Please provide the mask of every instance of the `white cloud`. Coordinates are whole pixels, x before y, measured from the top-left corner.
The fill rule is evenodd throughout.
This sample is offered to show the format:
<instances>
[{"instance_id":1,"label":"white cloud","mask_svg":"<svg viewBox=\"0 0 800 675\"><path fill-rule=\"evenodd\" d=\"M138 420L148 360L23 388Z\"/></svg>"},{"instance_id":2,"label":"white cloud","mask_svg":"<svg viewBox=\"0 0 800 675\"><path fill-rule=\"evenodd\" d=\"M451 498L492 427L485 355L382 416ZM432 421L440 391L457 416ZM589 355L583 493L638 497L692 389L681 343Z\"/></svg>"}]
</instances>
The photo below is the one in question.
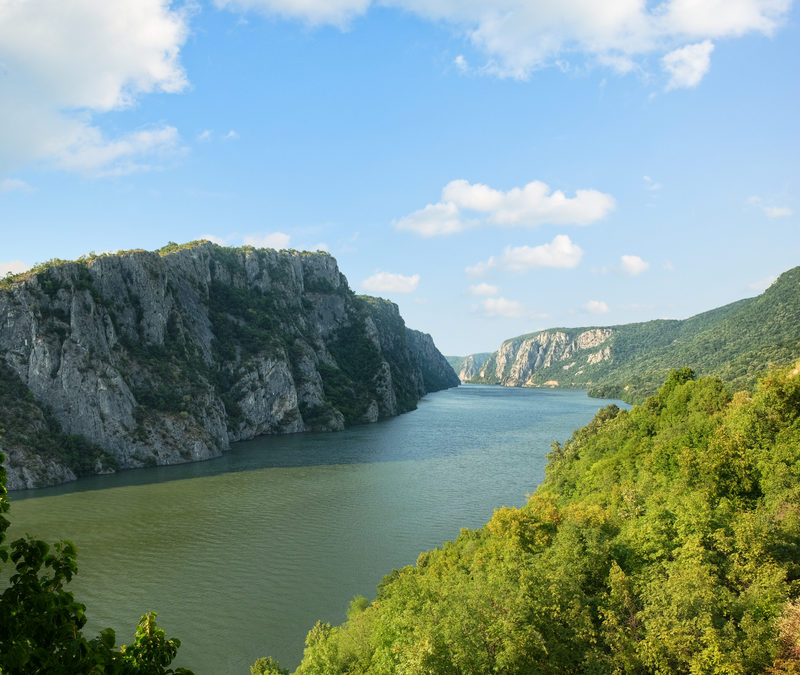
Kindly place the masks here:
<instances>
[{"instance_id":1,"label":"white cloud","mask_svg":"<svg viewBox=\"0 0 800 675\"><path fill-rule=\"evenodd\" d=\"M578 0L377 0L373 3L368 0L216 0L218 5L240 10L255 10L303 20L312 24L327 23L344 26L355 17L366 12L371 5L387 5L413 12L431 21L449 23L488 57L482 71L504 77L526 79L537 69L554 65L569 69L569 60L582 59L624 73L637 69L652 54L660 56L692 41L699 42L754 33L771 34L783 22L792 4L790 0L667 0L656 2L637 0L607 0L601 3Z\"/></svg>"},{"instance_id":2,"label":"white cloud","mask_svg":"<svg viewBox=\"0 0 800 675\"><path fill-rule=\"evenodd\" d=\"M497 268L520 272L539 267L560 268L576 268L583 255L583 250L571 241L567 235L557 235L551 242L537 246L523 246L515 247L507 246L499 259L492 256L487 260L465 268L465 273L469 276L475 278L485 276L490 270ZM477 286L488 286L486 283Z\"/></svg>"},{"instance_id":3,"label":"white cloud","mask_svg":"<svg viewBox=\"0 0 800 675\"><path fill-rule=\"evenodd\" d=\"M485 283L481 283L469 286L469 294L475 296L491 296L498 295L500 291L498 286Z\"/></svg>"},{"instance_id":4,"label":"white cloud","mask_svg":"<svg viewBox=\"0 0 800 675\"><path fill-rule=\"evenodd\" d=\"M415 274L410 276L394 273L390 273L379 271L374 274L370 277L362 281L361 285L366 291L375 292L410 293L416 290L420 279L420 274Z\"/></svg>"},{"instance_id":5,"label":"white cloud","mask_svg":"<svg viewBox=\"0 0 800 675\"><path fill-rule=\"evenodd\" d=\"M97 176L126 174L151 168L150 159L179 151L181 142L176 128L168 126L138 131L110 141L106 139L96 127L86 127L76 128L76 135L63 147L53 154L57 165L64 169L77 171Z\"/></svg>"},{"instance_id":6,"label":"white cloud","mask_svg":"<svg viewBox=\"0 0 800 675\"><path fill-rule=\"evenodd\" d=\"M662 67L669 75L669 81L664 89L668 90L679 88L691 88L697 86L710 68L710 56L715 47L709 39L700 43L687 45L669 52L661 59Z\"/></svg>"},{"instance_id":7,"label":"white cloud","mask_svg":"<svg viewBox=\"0 0 800 675\"><path fill-rule=\"evenodd\" d=\"M508 300L502 297L496 298L487 298L480 303L486 316L491 317L516 318L523 317L525 310L523 304L517 301Z\"/></svg>"},{"instance_id":8,"label":"white cloud","mask_svg":"<svg viewBox=\"0 0 800 675\"><path fill-rule=\"evenodd\" d=\"M748 198L747 203L760 208L765 215L770 218L785 217L793 215L793 211L790 207L784 206L777 206L765 203L761 197L757 196L752 196Z\"/></svg>"},{"instance_id":9,"label":"white cloud","mask_svg":"<svg viewBox=\"0 0 800 675\"><path fill-rule=\"evenodd\" d=\"M202 234L198 239L206 240L218 245L223 246L229 245L226 239L212 234Z\"/></svg>"},{"instance_id":10,"label":"white cloud","mask_svg":"<svg viewBox=\"0 0 800 675\"><path fill-rule=\"evenodd\" d=\"M272 232L274 233L248 235L243 237L243 244L261 248L285 249L289 247L290 239L290 235L280 232Z\"/></svg>"},{"instance_id":11,"label":"white cloud","mask_svg":"<svg viewBox=\"0 0 800 675\"><path fill-rule=\"evenodd\" d=\"M161 0L73 0L29 0L25 2L4 2L0 14L0 62L4 66L0 89L3 102L0 111L0 176L31 162L43 160L66 169L104 173L132 171L133 157L174 147L174 130L164 124L152 131L125 133L118 139L107 139L93 123L93 116L133 105L140 96L155 92L177 93L188 84L178 54L188 34L186 13Z\"/></svg>"},{"instance_id":12,"label":"white cloud","mask_svg":"<svg viewBox=\"0 0 800 675\"><path fill-rule=\"evenodd\" d=\"M8 178L0 180L0 193L13 192L11 191L32 192L33 190L29 184L22 180Z\"/></svg>"},{"instance_id":13,"label":"white cloud","mask_svg":"<svg viewBox=\"0 0 800 675\"><path fill-rule=\"evenodd\" d=\"M648 270L651 265L640 257L635 255L622 255L620 265L622 270L626 273L632 276L636 276Z\"/></svg>"},{"instance_id":14,"label":"white cloud","mask_svg":"<svg viewBox=\"0 0 800 675\"><path fill-rule=\"evenodd\" d=\"M365 12L370 4L371 0L215 0L216 6L242 11L256 11L267 14L276 14L286 18L299 19L312 25L325 24L332 24L344 27L355 17Z\"/></svg>"},{"instance_id":15,"label":"white cloud","mask_svg":"<svg viewBox=\"0 0 800 675\"><path fill-rule=\"evenodd\" d=\"M197 135L197 141L202 142L207 142L211 140L212 130L206 129Z\"/></svg>"},{"instance_id":16,"label":"white cloud","mask_svg":"<svg viewBox=\"0 0 800 675\"><path fill-rule=\"evenodd\" d=\"M454 60L453 62L460 71L464 72L468 70L468 65L467 61L463 55L459 54Z\"/></svg>"},{"instance_id":17,"label":"white cloud","mask_svg":"<svg viewBox=\"0 0 800 675\"><path fill-rule=\"evenodd\" d=\"M608 215L615 207L615 200L611 196L593 189L579 189L571 199L560 190L551 191L548 185L540 181L531 182L521 188L517 187L507 191L501 191L480 183L472 184L465 180L453 180L443 188L440 202L431 204L397 221L396 227L425 237L452 234L483 224L491 224L499 226L535 226L546 223L562 225L587 225Z\"/></svg>"},{"instance_id":18,"label":"white cloud","mask_svg":"<svg viewBox=\"0 0 800 675\"><path fill-rule=\"evenodd\" d=\"M469 276L475 278L481 277L486 275L488 271L496 266L496 262L494 256L491 256L486 262L479 262L472 266L465 267L465 273Z\"/></svg>"},{"instance_id":19,"label":"white cloud","mask_svg":"<svg viewBox=\"0 0 800 675\"><path fill-rule=\"evenodd\" d=\"M468 228L470 223L462 219L458 208L453 202L445 203L431 204L400 219L396 223L397 229L413 232L426 238L441 235L454 234Z\"/></svg>"},{"instance_id":20,"label":"white cloud","mask_svg":"<svg viewBox=\"0 0 800 675\"><path fill-rule=\"evenodd\" d=\"M793 215L793 212L791 208L787 207L770 206L766 206L762 208L766 215L771 218L781 217L785 217Z\"/></svg>"},{"instance_id":21,"label":"white cloud","mask_svg":"<svg viewBox=\"0 0 800 675\"><path fill-rule=\"evenodd\" d=\"M748 284L748 288L752 290L759 291L763 291L770 287L776 280L778 276L772 275L763 279L756 281L752 283Z\"/></svg>"},{"instance_id":22,"label":"white cloud","mask_svg":"<svg viewBox=\"0 0 800 675\"><path fill-rule=\"evenodd\" d=\"M534 246L506 247L500 265L506 269L522 271L537 267L564 268L574 268L579 264L583 254L582 249L571 241L567 235L557 235L550 243Z\"/></svg>"},{"instance_id":23,"label":"white cloud","mask_svg":"<svg viewBox=\"0 0 800 675\"><path fill-rule=\"evenodd\" d=\"M31 266L19 260L12 260L14 261L0 262L0 278L8 274L17 274L25 271L29 269Z\"/></svg>"},{"instance_id":24,"label":"white cloud","mask_svg":"<svg viewBox=\"0 0 800 675\"><path fill-rule=\"evenodd\" d=\"M650 191L656 191L662 188L661 184L654 181L650 176L644 175L643 179L645 182L645 188Z\"/></svg>"},{"instance_id":25,"label":"white cloud","mask_svg":"<svg viewBox=\"0 0 800 675\"><path fill-rule=\"evenodd\" d=\"M227 134L223 137L223 140L229 141L234 140L238 140L240 136L239 135L235 130L229 130Z\"/></svg>"},{"instance_id":26,"label":"white cloud","mask_svg":"<svg viewBox=\"0 0 800 675\"><path fill-rule=\"evenodd\" d=\"M610 311L608 306L605 302L596 300L591 300L583 305L583 309L588 312L594 314L604 314Z\"/></svg>"}]
</instances>

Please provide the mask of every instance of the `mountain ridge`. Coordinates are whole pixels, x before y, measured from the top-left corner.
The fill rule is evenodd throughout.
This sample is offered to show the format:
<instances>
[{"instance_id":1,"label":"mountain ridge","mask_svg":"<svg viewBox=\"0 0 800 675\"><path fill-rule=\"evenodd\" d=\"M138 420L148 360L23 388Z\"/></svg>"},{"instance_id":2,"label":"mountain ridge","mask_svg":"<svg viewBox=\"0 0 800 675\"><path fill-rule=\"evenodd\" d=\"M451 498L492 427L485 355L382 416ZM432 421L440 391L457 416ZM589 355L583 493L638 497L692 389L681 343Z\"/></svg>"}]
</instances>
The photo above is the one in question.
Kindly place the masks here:
<instances>
[{"instance_id":1,"label":"mountain ridge","mask_svg":"<svg viewBox=\"0 0 800 675\"><path fill-rule=\"evenodd\" d=\"M462 377L462 381L510 386L546 386L590 389L590 395L621 398L629 402L639 402L655 392L670 370L687 366L704 375L717 375L736 386L751 387L768 364L785 365L800 357L800 266L785 272L761 295L736 301L681 320L659 319L641 323L565 328L551 328L507 339L484 363L476 374Z\"/></svg>"},{"instance_id":2,"label":"mountain ridge","mask_svg":"<svg viewBox=\"0 0 800 675\"><path fill-rule=\"evenodd\" d=\"M346 425L366 423L412 410L424 394L459 382L429 336L407 328L394 302L354 295L330 254L248 248L232 249L203 241L170 245L154 252L137 250L44 264L0 283L0 437L11 489L55 484L82 474L143 466L201 460L220 455L233 442L264 434L343 429Z\"/></svg>"}]
</instances>

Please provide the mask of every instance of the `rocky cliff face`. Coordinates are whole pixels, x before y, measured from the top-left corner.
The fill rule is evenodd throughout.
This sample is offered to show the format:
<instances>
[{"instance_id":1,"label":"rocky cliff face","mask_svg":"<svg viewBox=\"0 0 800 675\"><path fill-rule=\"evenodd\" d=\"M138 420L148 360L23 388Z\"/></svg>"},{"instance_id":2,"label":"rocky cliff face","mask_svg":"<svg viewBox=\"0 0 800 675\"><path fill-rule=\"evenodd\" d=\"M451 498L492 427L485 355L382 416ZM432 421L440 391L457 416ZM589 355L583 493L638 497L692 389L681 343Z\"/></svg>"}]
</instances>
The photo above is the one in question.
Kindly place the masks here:
<instances>
[{"instance_id":1,"label":"rocky cliff face","mask_svg":"<svg viewBox=\"0 0 800 675\"><path fill-rule=\"evenodd\" d=\"M424 386L427 391L434 391L454 387L460 385L460 379L446 359L436 347L431 336L416 330L407 329L409 345L413 353L417 354L421 367Z\"/></svg>"},{"instance_id":2,"label":"rocky cliff face","mask_svg":"<svg viewBox=\"0 0 800 675\"><path fill-rule=\"evenodd\" d=\"M0 295L0 442L5 449L10 489L63 482L81 473L209 459L225 451L231 442L263 434L342 429L346 424L369 422L413 409L423 394L455 383L425 375L442 370L441 356L431 342L410 338L395 304L355 296L330 255L251 249L226 249L206 242L154 252L136 251L47 266L3 284Z\"/></svg>"},{"instance_id":3,"label":"rocky cliff face","mask_svg":"<svg viewBox=\"0 0 800 675\"><path fill-rule=\"evenodd\" d=\"M473 380L508 386L561 386L584 385L591 382L590 378L585 377L588 366L612 359L612 351L607 343L613 334L613 328L590 328L565 330L554 329L505 341L497 351L489 357Z\"/></svg>"}]
</instances>

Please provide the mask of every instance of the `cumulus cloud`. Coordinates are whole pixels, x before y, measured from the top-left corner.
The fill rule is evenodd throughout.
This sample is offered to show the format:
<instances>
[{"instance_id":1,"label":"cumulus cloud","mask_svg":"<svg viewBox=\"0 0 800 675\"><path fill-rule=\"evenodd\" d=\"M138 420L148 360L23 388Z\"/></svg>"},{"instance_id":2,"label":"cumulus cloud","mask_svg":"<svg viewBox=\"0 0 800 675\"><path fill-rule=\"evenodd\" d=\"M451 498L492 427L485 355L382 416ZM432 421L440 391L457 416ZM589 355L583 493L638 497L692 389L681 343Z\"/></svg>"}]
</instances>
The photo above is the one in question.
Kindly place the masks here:
<instances>
[{"instance_id":1,"label":"cumulus cloud","mask_svg":"<svg viewBox=\"0 0 800 675\"><path fill-rule=\"evenodd\" d=\"M552 268L576 268L583 255L583 250L578 246L566 235L557 235L551 242L536 246L529 246L525 245L517 247L507 246L499 259L492 256L487 260L465 268L465 273L472 277L480 277L485 275L494 268L522 272L535 268L543 267ZM487 284L478 284L480 288Z\"/></svg>"},{"instance_id":2,"label":"cumulus cloud","mask_svg":"<svg viewBox=\"0 0 800 675\"><path fill-rule=\"evenodd\" d=\"M790 207L784 206L777 206L773 204L766 203L760 196L752 196L748 198L747 203L761 209L766 216L770 218L787 217L793 215L793 211Z\"/></svg>"},{"instance_id":3,"label":"cumulus cloud","mask_svg":"<svg viewBox=\"0 0 800 675\"><path fill-rule=\"evenodd\" d=\"M400 219L396 223L397 229L412 232L424 237L453 234L464 230L471 226L470 222L462 218L461 214L457 205L453 203L431 204Z\"/></svg>"},{"instance_id":4,"label":"cumulus cloud","mask_svg":"<svg viewBox=\"0 0 800 675\"><path fill-rule=\"evenodd\" d=\"M502 297L496 298L486 298L481 302L481 306L486 316L491 317L516 318L522 317L525 313L525 309L523 304L517 301L509 300Z\"/></svg>"},{"instance_id":5,"label":"cumulus cloud","mask_svg":"<svg viewBox=\"0 0 800 675\"><path fill-rule=\"evenodd\" d=\"M28 270L31 266L19 260L13 260L6 262L0 262L0 277L4 277L8 274L17 274Z\"/></svg>"},{"instance_id":6,"label":"cumulus cloud","mask_svg":"<svg viewBox=\"0 0 800 675\"><path fill-rule=\"evenodd\" d=\"M793 215L793 212L791 208L787 207L769 206L764 206L763 210L766 215L771 218L784 217Z\"/></svg>"},{"instance_id":7,"label":"cumulus cloud","mask_svg":"<svg viewBox=\"0 0 800 675\"><path fill-rule=\"evenodd\" d=\"M228 243L226 239L212 234L202 234L198 239L206 240L218 245L223 246L227 245Z\"/></svg>"},{"instance_id":8,"label":"cumulus cloud","mask_svg":"<svg viewBox=\"0 0 800 675\"><path fill-rule=\"evenodd\" d=\"M379 271L361 282L362 287L366 290L373 292L408 293L415 291L420 280L420 275L416 274L409 276L399 274Z\"/></svg>"},{"instance_id":9,"label":"cumulus cloud","mask_svg":"<svg viewBox=\"0 0 800 675\"><path fill-rule=\"evenodd\" d=\"M579 264L583 254L582 249L571 241L567 235L557 235L550 243L534 246L506 247L500 263L504 268L517 271L523 271L538 267L563 268L574 268Z\"/></svg>"},{"instance_id":10,"label":"cumulus cloud","mask_svg":"<svg viewBox=\"0 0 800 675\"><path fill-rule=\"evenodd\" d=\"M266 14L276 14L285 18L298 19L312 25L325 24L333 24L344 28L353 18L365 12L370 4L371 0L215 0L215 4L221 8L228 8L239 11L255 11Z\"/></svg>"},{"instance_id":11,"label":"cumulus cloud","mask_svg":"<svg viewBox=\"0 0 800 675\"><path fill-rule=\"evenodd\" d=\"M624 272L632 276L636 276L648 270L651 265L640 257L635 255L622 255L620 266Z\"/></svg>"},{"instance_id":12,"label":"cumulus cloud","mask_svg":"<svg viewBox=\"0 0 800 675\"><path fill-rule=\"evenodd\" d=\"M496 266L496 261L493 255L487 261L479 262L472 266L465 267L465 272L469 277L478 278L486 275L490 270Z\"/></svg>"},{"instance_id":13,"label":"cumulus cloud","mask_svg":"<svg viewBox=\"0 0 800 675\"><path fill-rule=\"evenodd\" d=\"M469 286L469 294L475 296L491 296L498 295L500 291L498 286L485 283L481 283Z\"/></svg>"},{"instance_id":14,"label":"cumulus cloud","mask_svg":"<svg viewBox=\"0 0 800 675\"><path fill-rule=\"evenodd\" d=\"M289 247L290 239L290 235L280 232L274 232L272 233L247 235L243 237L243 244L261 248L285 249Z\"/></svg>"},{"instance_id":15,"label":"cumulus cloud","mask_svg":"<svg viewBox=\"0 0 800 675\"><path fill-rule=\"evenodd\" d=\"M0 89L0 176L30 162L43 160L65 169L114 174L148 166L140 156L158 154L175 149L176 131L165 124L147 130L125 133L119 138L107 138L93 122L94 116L131 106L143 95L155 92L177 93L185 88L188 82L179 61L179 52L188 34L186 13L161 0L78 0L66 3L59 0L32 0L4 3L0 16L0 62L4 66Z\"/></svg>"},{"instance_id":16,"label":"cumulus cloud","mask_svg":"<svg viewBox=\"0 0 800 675\"><path fill-rule=\"evenodd\" d=\"M697 86L710 68L710 56L714 48L713 44L709 39L700 43L687 45L669 52L661 59L662 67L669 75L669 80L666 85L666 90L681 88L691 88Z\"/></svg>"},{"instance_id":17,"label":"cumulus cloud","mask_svg":"<svg viewBox=\"0 0 800 675\"><path fill-rule=\"evenodd\" d=\"M568 197L560 190L551 190L548 185L539 180L504 192L479 183L473 184L466 180L453 180L443 188L440 202L431 204L397 221L395 226L401 230L410 231L424 237L452 234L484 224L503 226L536 226L545 223L563 225L587 225L604 217L615 208L615 201L613 197L593 189L578 189L573 197Z\"/></svg>"},{"instance_id":18,"label":"cumulus cloud","mask_svg":"<svg viewBox=\"0 0 800 675\"><path fill-rule=\"evenodd\" d=\"M784 20L791 6L791 0L669 0L652 3L635 0L607 0L601 3L582 0L465 0L457 3L451 0L267 0L216 0L218 5L240 10L254 10L300 19L311 24L328 23L343 26L373 5L387 5L409 11L432 21L450 24L487 56L482 70L503 77L526 79L537 69L581 58L622 73L636 69L650 55L674 54L668 63L680 70L674 86L687 86L677 83L704 73L696 54L675 54L689 42L691 47L711 40L753 33L771 34Z\"/></svg>"},{"instance_id":19,"label":"cumulus cloud","mask_svg":"<svg viewBox=\"0 0 800 675\"><path fill-rule=\"evenodd\" d=\"M609 312L610 310L608 306L605 302L596 300L591 300L583 305L583 309L588 312L594 314L604 314Z\"/></svg>"}]
</instances>

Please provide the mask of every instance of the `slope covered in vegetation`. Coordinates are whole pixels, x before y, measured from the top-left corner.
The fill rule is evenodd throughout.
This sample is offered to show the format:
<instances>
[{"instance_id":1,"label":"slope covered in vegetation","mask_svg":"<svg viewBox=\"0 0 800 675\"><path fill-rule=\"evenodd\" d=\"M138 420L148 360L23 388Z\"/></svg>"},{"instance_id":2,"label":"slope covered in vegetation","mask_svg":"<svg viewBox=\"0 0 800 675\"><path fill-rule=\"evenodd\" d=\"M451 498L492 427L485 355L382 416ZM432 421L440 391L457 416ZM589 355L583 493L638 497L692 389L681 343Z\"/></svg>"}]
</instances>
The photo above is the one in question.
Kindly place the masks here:
<instances>
[{"instance_id":1,"label":"slope covered in vegetation","mask_svg":"<svg viewBox=\"0 0 800 675\"><path fill-rule=\"evenodd\" d=\"M319 623L308 633L306 653L297 673L716 673L797 672L800 667L800 367L768 373L752 395L741 391L733 396L718 378L695 379L689 368L672 372L657 394L628 412L609 405L563 445L554 444L545 480L523 508L500 508L481 530L464 530L455 541L420 555L416 565L394 571L381 582L374 603L356 597L342 626ZM274 662L263 660L253 672L280 672Z\"/></svg>"},{"instance_id":2,"label":"slope covered in vegetation","mask_svg":"<svg viewBox=\"0 0 800 675\"><path fill-rule=\"evenodd\" d=\"M770 364L787 365L800 357L800 266L783 273L761 296L746 299L682 320L661 320L605 327L555 328L524 335L505 341L473 378L473 382L519 386L553 386L589 388L591 395L623 399L629 402L640 402L655 392L671 370L688 365L701 375L716 375L737 388L750 388Z\"/></svg>"}]
</instances>

